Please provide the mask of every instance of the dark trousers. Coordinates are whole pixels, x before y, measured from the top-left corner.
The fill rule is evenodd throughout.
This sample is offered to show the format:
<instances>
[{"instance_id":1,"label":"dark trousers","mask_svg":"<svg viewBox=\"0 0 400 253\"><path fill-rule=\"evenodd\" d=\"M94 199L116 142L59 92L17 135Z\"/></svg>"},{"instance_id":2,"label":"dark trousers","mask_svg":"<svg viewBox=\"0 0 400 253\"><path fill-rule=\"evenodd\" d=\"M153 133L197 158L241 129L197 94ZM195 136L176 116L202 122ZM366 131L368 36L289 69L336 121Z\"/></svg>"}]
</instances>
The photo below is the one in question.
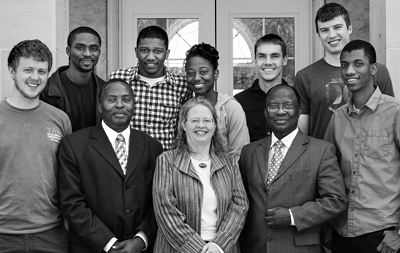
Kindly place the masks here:
<instances>
[{"instance_id":1,"label":"dark trousers","mask_svg":"<svg viewBox=\"0 0 400 253\"><path fill-rule=\"evenodd\" d=\"M63 225L57 227L43 232L28 234L0 234L0 252L3 253L69 253L69 239L68 232Z\"/></svg>"},{"instance_id":2,"label":"dark trousers","mask_svg":"<svg viewBox=\"0 0 400 253\"><path fill-rule=\"evenodd\" d=\"M377 247L381 242L383 240L384 236L383 232L386 230L393 230L393 228L388 228L390 229L386 229L366 234L356 237L344 237L340 235L335 231L333 231L332 242L332 253L378 253Z\"/></svg>"}]
</instances>

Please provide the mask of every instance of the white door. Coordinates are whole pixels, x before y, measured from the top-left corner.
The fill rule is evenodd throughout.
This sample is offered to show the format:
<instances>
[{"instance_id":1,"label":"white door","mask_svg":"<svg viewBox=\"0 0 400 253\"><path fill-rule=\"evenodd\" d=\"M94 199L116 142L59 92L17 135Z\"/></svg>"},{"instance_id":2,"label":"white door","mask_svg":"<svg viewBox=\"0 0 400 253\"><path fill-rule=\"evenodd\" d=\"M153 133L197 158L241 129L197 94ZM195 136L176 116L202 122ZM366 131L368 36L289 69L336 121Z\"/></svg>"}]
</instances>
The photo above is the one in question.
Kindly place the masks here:
<instances>
[{"instance_id":1,"label":"white door","mask_svg":"<svg viewBox=\"0 0 400 253\"><path fill-rule=\"evenodd\" d=\"M120 45L118 67L127 67L137 65L137 60L134 53L138 31L142 28L149 25L157 25L165 29L169 35L170 43L169 47L171 51L169 59L166 63L173 71L181 72L186 50L196 43L205 42L215 46L220 53L219 68L220 73L217 85L218 91L232 95L250 86L256 76L252 62L254 58L254 43L260 37L268 33L275 33L281 36L288 46L288 64L284 71L284 76L288 82L292 83L296 72L312 62L315 35L313 25L313 12L316 8L313 0L184 0L120 0L119 5L120 20L119 35Z\"/></svg>"}]
</instances>

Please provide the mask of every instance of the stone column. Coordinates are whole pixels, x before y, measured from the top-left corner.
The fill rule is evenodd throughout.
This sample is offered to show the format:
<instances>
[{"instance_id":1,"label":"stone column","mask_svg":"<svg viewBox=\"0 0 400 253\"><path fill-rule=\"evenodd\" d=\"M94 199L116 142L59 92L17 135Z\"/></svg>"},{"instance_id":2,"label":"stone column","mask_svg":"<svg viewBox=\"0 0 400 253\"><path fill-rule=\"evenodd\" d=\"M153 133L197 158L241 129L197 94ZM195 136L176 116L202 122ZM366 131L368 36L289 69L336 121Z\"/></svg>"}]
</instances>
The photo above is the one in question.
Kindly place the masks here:
<instances>
[{"instance_id":1,"label":"stone column","mask_svg":"<svg viewBox=\"0 0 400 253\"><path fill-rule=\"evenodd\" d=\"M9 53L13 46L23 40L30 39L39 39L49 47L53 55L53 66L50 73L55 71L59 66L68 64L68 58L65 52L67 38L69 30L69 0L0 0L0 85L0 99L3 99L9 95L13 87L13 83L8 71L7 60Z\"/></svg>"}]
</instances>

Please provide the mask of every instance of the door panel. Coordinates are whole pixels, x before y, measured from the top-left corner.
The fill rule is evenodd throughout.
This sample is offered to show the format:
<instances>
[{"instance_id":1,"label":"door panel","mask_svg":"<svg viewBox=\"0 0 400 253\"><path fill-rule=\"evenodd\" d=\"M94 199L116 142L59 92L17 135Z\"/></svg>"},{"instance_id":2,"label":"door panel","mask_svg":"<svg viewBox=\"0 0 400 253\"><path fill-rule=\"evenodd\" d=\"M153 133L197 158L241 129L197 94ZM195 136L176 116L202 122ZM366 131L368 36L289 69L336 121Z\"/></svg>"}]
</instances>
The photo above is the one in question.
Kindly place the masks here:
<instances>
[{"instance_id":1,"label":"door panel","mask_svg":"<svg viewBox=\"0 0 400 253\"><path fill-rule=\"evenodd\" d=\"M137 65L137 60L134 51L137 35L141 28L148 25L158 25L166 30L169 36L171 54L166 64L174 71L181 72L186 50L195 43L204 42L216 46L220 54L219 67L219 76L216 87L218 91L232 95L245 88L249 87L257 76L253 65L255 40L267 33L276 33L282 37L288 46L288 64L284 70L284 77L292 84L295 73L312 62L313 34L312 13L314 0L282 0L278 1L264 0L166 0L120 0L120 54L119 67L128 67Z\"/></svg>"}]
</instances>

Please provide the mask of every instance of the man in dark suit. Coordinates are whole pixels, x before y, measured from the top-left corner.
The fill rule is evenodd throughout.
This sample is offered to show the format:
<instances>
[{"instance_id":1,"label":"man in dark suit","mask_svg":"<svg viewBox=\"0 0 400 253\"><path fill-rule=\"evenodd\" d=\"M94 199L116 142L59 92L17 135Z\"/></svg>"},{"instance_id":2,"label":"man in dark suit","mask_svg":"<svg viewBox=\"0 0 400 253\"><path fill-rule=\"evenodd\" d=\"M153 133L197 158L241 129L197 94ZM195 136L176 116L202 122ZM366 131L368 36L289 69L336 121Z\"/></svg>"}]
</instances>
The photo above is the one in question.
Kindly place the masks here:
<instances>
[{"instance_id":1,"label":"man in dark suit","mask_svg":"<svg viewBox=\"0 0 400 253\"><path fill-rule=\"evenodd\" d=\"M163 151L160 143L143 132L129 128L130 120L133 114L134 102L132 90L124 80L118 79L108 80L100 94L99 105L102 121L94 127L85 128L65 137L60 145L59 155L60 167L59 177L60 197L62 213L70 225L71 252L131 252L140 252L144 249L148 252L152 252L152 245L155 238L156 227L152 203L152 181L156 158Z\"/></svg>"},{"instance_id":2,"label":"man in dark suit","mask_svg":"<svg viewBox=\"0 0 400 253\"><path fill-rule=\"evenodd\" d=\"M300 114L298 93L293 87L286 85L276 85L267 92L265 113L268 125L272 128L273 135L247 145L243 147L239 163L245 187L249 198L250 206L245 226L240 237L241 251L249 253L276 252L321 252L320 235L320 228L322 223L331 219L344 210L346 205L343 179L338 164L334 146L330 143L307 136L297 128L297 124Z\"/></svg>"}]
</instances>

